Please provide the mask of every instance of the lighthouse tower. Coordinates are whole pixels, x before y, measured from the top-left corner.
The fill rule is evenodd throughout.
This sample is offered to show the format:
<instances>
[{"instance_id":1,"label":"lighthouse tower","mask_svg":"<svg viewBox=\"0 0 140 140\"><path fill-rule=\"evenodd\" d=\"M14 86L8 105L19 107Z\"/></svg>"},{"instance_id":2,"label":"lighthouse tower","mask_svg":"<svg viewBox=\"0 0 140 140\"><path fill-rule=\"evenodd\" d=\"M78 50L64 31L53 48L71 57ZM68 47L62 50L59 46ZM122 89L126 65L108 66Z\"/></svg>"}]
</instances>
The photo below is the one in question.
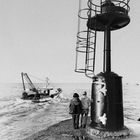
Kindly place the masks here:
<instances>
[{"instance_id":1,"label":"lighthouse tower","mask_svg":"<svg viewBox=\"0 0 140 140\"><path fill-rule=\"evenodd\" d=\"M77 72L84 73L88 77L92 79L92 86L91 97L92 101L91 108L91 119L90 128L88 131L90 134L95 132L89 132L93 129L97 130L107 132L119 131L124 130L125 126L124 125L123 108L122 87L122 77L115 73L111 71L111 32L123 28L129 24L130 18L128 14L130 10L129 3L130 0L79 0L78 24L77 42L76 51L76 64L75 71ZM97 33L101 31L104 35L103 58L103 69L100 73L96 74L94 72L96 67L95 64L96 56L95 58L96 51L96 47Z\"/></svg>"}]
</instances>

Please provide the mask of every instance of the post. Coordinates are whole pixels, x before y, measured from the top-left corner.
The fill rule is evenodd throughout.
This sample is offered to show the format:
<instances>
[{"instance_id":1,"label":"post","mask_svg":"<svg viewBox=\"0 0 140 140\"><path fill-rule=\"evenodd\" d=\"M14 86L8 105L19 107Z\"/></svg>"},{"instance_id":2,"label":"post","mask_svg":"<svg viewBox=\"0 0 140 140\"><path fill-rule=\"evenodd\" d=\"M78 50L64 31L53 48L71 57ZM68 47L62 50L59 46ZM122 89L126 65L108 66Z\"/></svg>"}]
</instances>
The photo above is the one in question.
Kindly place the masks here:
<instances>
[{"instance_id":1,"label":"post","mask_svg":"<svg viewBox=\"0 0 140 140\"><path fill-rule=\"evenodd\" d=\"M105 30L104 33L104 59L103 68L103 72L111 72L111 33L109 25L107 25Z\"/></svg>"}]
</instances>

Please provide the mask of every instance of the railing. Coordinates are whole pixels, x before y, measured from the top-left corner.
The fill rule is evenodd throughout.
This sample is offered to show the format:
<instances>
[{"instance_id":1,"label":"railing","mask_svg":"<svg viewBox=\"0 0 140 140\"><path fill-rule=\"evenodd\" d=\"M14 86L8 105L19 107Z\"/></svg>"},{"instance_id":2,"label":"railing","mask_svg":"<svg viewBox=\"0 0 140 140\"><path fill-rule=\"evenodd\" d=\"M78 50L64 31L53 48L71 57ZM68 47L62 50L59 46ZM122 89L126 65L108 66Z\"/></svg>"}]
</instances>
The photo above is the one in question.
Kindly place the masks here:
<instances>
[{"instance_id":1,"label":"railing","mask_svg":"<svg viewBox=\"0 0 140 140\"><path fill-rule=\"evenodd\" d=\"M110 0L110 2L114 4L116 6L124 8L128 13L130 11L129 2L131 0ZM105 4L106 0L101 0L101 5Z\"/></svg>"},{"instance_id":2,"label":"railing","mask_svg":"<svg viewBox=\"0 0 140 140\"><path fill-rule=\"evenodd\" d=\"M95 64L95 60L96 42L96 31L94 31L90 30L87 26L87 22L89 18L96 15L98 11L96 6L91 5L90 0L83 0L84 1L86 1L86 4L85 2L83 6L82 1L82 0L80 0L79 0L79 4L78 19L78 30L77 35L76 52L76 60L75 71L81 73L85 73L86 76L90 78L93 78L94 74Z\"/></svg>"}]
</instances>

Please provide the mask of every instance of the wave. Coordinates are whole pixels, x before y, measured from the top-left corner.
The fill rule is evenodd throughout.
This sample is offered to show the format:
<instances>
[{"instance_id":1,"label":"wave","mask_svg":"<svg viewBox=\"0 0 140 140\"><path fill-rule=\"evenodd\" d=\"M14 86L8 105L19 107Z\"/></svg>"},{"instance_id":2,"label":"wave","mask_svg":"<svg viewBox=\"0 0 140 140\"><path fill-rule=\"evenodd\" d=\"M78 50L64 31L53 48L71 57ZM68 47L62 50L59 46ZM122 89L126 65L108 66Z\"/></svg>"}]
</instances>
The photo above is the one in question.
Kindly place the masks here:
<instances>
[{"instance_id":1,"label":"wave","mask_svg":"<svg viewBox=\"0 0 140 140\"><path fill-rule=\"evenodd\" d=\"M38 103L34 103L30 101L20 99L21 93L21 87L15 86L8 87L10 91L9 90L9 94L4 97L0 97L0 129L2 129L2 131L0 135L0 139L5 140L9 139L13 139L16 140L21 139L40 130L44 129L53 124L71 117L68 112L68 106L69 102L72 97L73 93L76 92L80 95L82 94L84 90L87 90L90 97L90 89L87 88L90 86L89 84L81 87L80 83L77 87L76 84L71 84L73 85L67 86L63 85L63 91L61 95L47 102ZM140 112L139 101L140 96L138 92L139 90L140 92L140 88L138 85L135 92L135 87L132 88L128 86L125 86L124 93L124 119L127 120L131 120L136 121L140 114L138 113ZM61 85L58 86L61 87ZM83 89L80 88L83 87ZM131 94L134 93L136 94Z\"/></svg>"}]
</instances>

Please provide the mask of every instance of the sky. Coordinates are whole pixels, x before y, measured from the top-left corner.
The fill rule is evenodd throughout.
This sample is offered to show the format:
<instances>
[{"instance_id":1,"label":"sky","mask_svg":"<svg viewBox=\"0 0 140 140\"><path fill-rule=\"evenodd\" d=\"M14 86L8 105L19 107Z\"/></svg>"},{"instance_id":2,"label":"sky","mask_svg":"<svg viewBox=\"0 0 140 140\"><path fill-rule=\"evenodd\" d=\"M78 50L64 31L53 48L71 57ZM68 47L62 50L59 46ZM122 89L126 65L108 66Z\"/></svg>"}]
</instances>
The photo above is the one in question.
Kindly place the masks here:
<instances>
[{"instance_id":1,"label":"sky","mask_svg":"<svg viewBox=\"0 0 140 140\"><path fill-rule=\"evenodd\" d=\"M45 77L49 77L52 82L91 82L91 79L88 79L85 75L74 72L75 66L75 59L76 37L78 25L77 20L78 22L78 0L61 0L57 1L47 0L0 0L0 66L0 82L21 82L21 78L20 73L23 72L33 75L41 79L45 79ZM127 82L140 82L140 44L139 46L140 29L139 25L140 21L140 10L138 6L140 5L140 1L136 0L135 2L131 0L130 3L130 13L129 13L131 20L130 24L124 28L120 30L112 32L112 71L113 71L123 77L123 80ZM102 72L102 61L103 45L97 45L97 64L96 73ZM97 42L103 42L102 37L103 33L96 34L98 35Z\"/></svg>"}]
</instances>

